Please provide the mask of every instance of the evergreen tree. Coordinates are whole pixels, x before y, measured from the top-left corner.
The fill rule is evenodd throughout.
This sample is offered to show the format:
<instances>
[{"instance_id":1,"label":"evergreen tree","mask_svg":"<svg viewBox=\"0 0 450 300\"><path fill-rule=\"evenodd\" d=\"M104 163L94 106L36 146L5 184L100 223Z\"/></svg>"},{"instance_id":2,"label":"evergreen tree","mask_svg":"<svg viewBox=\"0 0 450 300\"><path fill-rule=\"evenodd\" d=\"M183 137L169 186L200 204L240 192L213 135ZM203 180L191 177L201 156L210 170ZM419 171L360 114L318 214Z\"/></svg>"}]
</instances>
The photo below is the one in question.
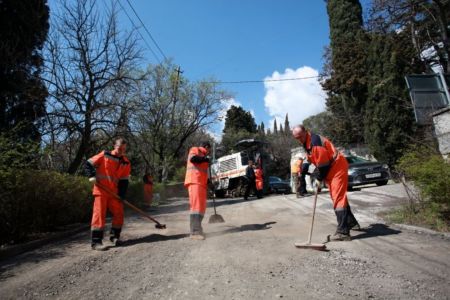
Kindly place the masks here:
<instances>
[{"instance_id":1,"label":"evergreen tree","mask_svg":"<svg viewBox=\"0 0 450 300\"><path fill-rule=\"evenodd\" d=\"M1 34L0 45L0 132L8 132L14 129L18 140L24 140L40 141L39 127L45 112L45 100L47 96L47 90L39 76L43 62L41 50L46 39L49 26L48 20L49 16L49 10L46 0L2 0L0 4L0 30Z\"/></svg>"},{"instance_id":2,"label":"evergreen tree","mask_svg":"<svg viewBox=\"0 0 450 300\"><path fill-rule=\"evenodd\" d=\"M367 96L366 67L367 36L363 29L362 8L358 0L329 0L327 3L327 11L329 16L330 36L330 47L331 53L329 57L330 73L330 77L324 82L323 87L328 92L327 106L338 120L336 127L342 135L347 137L346 143L353 143L363 141L363 121L365 105L365 101Z\"/></svg>"},{"instance_id":3,"label":"evergreen tree","mask_svg":"<svg viewBox=\"0 0 450 300\"><path fill-rule=\"evenodd\" d=\"M264 121L263 123L262 121L260 126L262 134L265 135L266 134L265 129Z\"/></svg>"},{"instance_id":4,"label":"evergreen tree","mask_svg":"<svg viewBox=\"0 0 450 300\"><path fill-rule=\"evenodd\" d=\"M368 91L368 99L366 107L365 128L365 140L375 157L392 165L396 163L406 145L410 142L414 133L414 117L410 102L404 77L405 74L420 72L420 66L411 65L411 58L415 55L412 43L406 33L391 33L383 35L377 34L372 35L371 45L368 56L370 64Z\"/></svg>"},{"instance_id":5,"label":"evergreen tree","mask_svg":"<svg viewBox=\"0 0 450 300\"><path fill-rule=\"evenodd\" d=\"M223 132L222 141L221 143L226 153L231 153L233 150L236 143L240 140L255 137L257 133L257 126L253 117L249 111L245 111L242 107L232 105L226 114L225 125Z\"/></svg>"},{"instance_id":6,"label":"evergreen tree","mask_svg":"<svg viewBox=\"0 0 450 300\"><path fill-rule=\"evenodd\" d=\"M273 132L275 135L278 134L278 128L276 119L274 119Z\"/></svg>"},{"instance_id":7,"label":"evergreen tree","mask_svg":"<svg viewBox=\"0 0 450 300\"><path fill-rule=\"evenodd\" d=\"M286 113L285 122L284 129L286 134L290 134L290 125L288 117L288 113Z\"/></svg>"},{"instance_id":8,"label":"evergreen tree","mask_svg":"<svg viewBox=\"0 0 450 300\"><path fill-rule=\"evenodd\" d=\"M232 105L228 111L227 111L225 120L225 124L223 132L225 134L228 132L234 132L242 130L246 131L250 133L257 133L257 127L255 121L253 117L249 111L245 111L242 107Z\"/></svg>"}]
</instances>

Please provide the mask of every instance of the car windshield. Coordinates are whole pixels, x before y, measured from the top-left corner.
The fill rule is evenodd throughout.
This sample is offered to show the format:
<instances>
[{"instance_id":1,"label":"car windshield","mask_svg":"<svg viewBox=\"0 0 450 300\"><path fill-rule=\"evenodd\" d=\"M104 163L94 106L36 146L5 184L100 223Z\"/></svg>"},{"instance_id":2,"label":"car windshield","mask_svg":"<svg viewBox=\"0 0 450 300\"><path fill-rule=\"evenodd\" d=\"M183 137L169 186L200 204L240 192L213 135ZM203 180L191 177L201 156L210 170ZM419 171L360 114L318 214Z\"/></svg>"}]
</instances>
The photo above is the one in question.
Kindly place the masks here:
<instances>
[{"instance_id":1,"label":"car windshield","mask_svg":"<svg viewBox=\"0 0 450 300\"><path fill-rule=\"evenodd\" d=\"M271 176L270 178L269 176L269 181L274 182L282 182L282 179L278 177Z\"/></svg>"},{"instance_id":2,"label":"car windshield","mask_svg":"<svg viewBox=\"0 0 450 300\"><path fill-rule=\"evenodd\" d=\"M349 164L360 163L362 163L371 162L369 161L359 157L353 156L347 156L346 158Z\"/></svg>"}]
</instances>

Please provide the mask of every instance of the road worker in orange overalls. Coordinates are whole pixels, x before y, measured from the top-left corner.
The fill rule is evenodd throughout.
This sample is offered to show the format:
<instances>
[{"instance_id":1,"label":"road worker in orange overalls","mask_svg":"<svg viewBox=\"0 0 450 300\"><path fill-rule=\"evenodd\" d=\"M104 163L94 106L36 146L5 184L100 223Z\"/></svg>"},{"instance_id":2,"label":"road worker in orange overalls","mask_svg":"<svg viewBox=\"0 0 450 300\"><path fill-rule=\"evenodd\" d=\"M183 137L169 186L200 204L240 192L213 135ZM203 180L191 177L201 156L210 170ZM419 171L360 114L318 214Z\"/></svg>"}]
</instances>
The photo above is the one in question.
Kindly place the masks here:
<instances>
[{"instance_id":1,"label":"road worker in orange overalls","mask_svg":"<svg viewBox=\"0 0 450 300\"><path fill-rule=\"evenodd\" d=\"M101 251L106 250L102 242L104 233L106 214L107 209L113 214L112 225L110 232L110 240L115 246L119 245L119 240L124 220L123 205L119 199L113 197L107 192L101 189L96 183L101 184L116 194L121 198L125 198L128 186L131 167L129 161L125 155L127 143L123 138L115 139L114 150L110 151L103 151L87 160L85 165L86 171L89 176L89 181L94 184L93 190L94 200L93 214L91 223L92 249Z\"/></svg>"},{"instance_id":2,"label":"road worker in orange overalls","mask_svg":"<svg viewBox=\"0 0 450 300\"><path fill-rule=\"evenodd\" d=\"M257 197L258 199L262 198L263 194L263 186L264 188L263 181L264 181L263 176L263 171L260 165L255 165L255 175L256 191Z\"/></svg>"},{"instance_id":3,"label":"road worker in orange overalls","mask_svg":"<svg viewBox=\"0 0 450 300\"><path fill-rule=\"evenodd\" d=\"M333 144L326 138L316 134L307 131L303 125L298 125L293 128L292 134L303 146L307 153L307 157L308 161L316 166L319 172L316 182L317 186L321 187L321 181L325 180L326 185L328 186L333 203L333 207L337 218L337 229L331 240L336 241L351 241L350 229L359 230L360 226L351 211L347 196L348 174L348 164L345 158L340 152L336 150Z\"/></svg>"},{"instance_id":4,"label":"road worker in orange overalls","mask_svg":"<svg viewBox=\"0 0 450 300\"><path fill-rule=\"evenodd\" d=\"M187 162L184 186L188 189L190 205L190 238L197 240L204 240L205 238L203 232L202 226L201 224L206 210L208 179L208 169L210 161L208 155L211 147L210 143L206 141L207 142L202 142L200 147L192 147L189 151Z\"/></svg>"},{"instance_id":5,"label":"road worker in orange overalls","mask_svg":"<svg viewBox=\"0 0 450 300\"><path fill-rule=\"evenodd\" d=\"M301 174L303 163L303 159L304 158L300 157L292 164L291 169L291 176L292 176L294 180L294 184L295 188L296 196L298 199L301 195L300 196L301 184Z\"/></svg>"},{"instance_id":6,"label":"road worker in orange overalls","mask_svg":"<svg viewBox=\"0 0 450 300\"><path fill-rule=\"evenodd\" d=\"M144 190L144 201L147 206L150 207L153 199L153 177L148 173L147 173L143 176Z\"/></svg>"}]
</instances>

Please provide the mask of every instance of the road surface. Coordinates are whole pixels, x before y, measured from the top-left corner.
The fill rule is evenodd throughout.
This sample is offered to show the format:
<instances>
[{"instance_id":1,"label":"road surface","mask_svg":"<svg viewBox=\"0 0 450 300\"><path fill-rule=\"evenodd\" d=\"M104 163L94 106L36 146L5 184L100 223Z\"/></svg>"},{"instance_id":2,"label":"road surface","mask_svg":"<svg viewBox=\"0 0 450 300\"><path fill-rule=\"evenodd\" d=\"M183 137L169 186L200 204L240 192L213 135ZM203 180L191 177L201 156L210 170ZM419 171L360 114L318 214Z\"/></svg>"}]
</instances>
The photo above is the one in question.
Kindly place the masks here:
<instances>
[{"instance_id":1,"label":"road surface","mask_svg":"<svg viewBox=\"0 0 450 300\"><path fill-rule=\"evenodd\" d=\"M218 211L227 222L222 224L203 224L208 238L204 241L195 241L188 238L188 207L186 199L175 199L155 212L158 219L167 224L167 230L158 230L150 223L137 217L127 217L123 234L124 246L99 253L90 249L89 233L85 233L0 262L0 299L280 299L450 299L450 241L446 237L419 233L385 225L375 214L405 201L402 186L393 184L382 187L369 187L349 193L352 209L365 231L352 233L354 241L327 243L328 252L294 248L294 242L305 242L309 230L313 196L297 199L292 195L277 195L258 200L225 199L219 201ZM329 197L325 192L319 196L313 242L325 241L326 235L334 232L336 222ZM208 209L207 220L212 209Z\"/></svg>"}]
</instances>

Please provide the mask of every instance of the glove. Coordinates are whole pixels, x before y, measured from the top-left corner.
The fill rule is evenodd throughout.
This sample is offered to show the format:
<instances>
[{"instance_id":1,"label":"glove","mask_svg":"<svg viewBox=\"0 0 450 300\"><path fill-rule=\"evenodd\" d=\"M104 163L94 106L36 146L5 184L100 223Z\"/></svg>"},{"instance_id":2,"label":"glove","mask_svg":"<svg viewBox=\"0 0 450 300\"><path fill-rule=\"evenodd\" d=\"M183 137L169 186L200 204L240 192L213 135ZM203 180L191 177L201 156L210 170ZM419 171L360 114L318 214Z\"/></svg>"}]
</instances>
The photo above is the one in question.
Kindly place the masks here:
<instances>
[{"instance_id":1,"label":"glove","mask_svg":"<svg viewBox=\"0 0 450 300\"><path fill-rule=\"evenodd\" d=\"M323 182L317 179L315 179L315 184L318 191L319 192L321 192L322 183Z\"/></svg>"},{"instance_id":2,"label":"glove","mask_svg":"<svg viewBox=\"0 0 450 300\"><path fill-rule=\"evenodd\" d=\"M203 159L204 162L208 162L209 163L210 162L210 158L207 156L206 155Z\"/></svg>"},{"instance_id":3,"label":"glove","mask_svg":"<svg viewBox=\"0 0 450 300\"><path fill-rule=\"evenodd\" d=\"M96 184L97 180L96 182L96 177L91 177L90 176L89 181L92 185Z\"/></svg>"}]
</instances>

